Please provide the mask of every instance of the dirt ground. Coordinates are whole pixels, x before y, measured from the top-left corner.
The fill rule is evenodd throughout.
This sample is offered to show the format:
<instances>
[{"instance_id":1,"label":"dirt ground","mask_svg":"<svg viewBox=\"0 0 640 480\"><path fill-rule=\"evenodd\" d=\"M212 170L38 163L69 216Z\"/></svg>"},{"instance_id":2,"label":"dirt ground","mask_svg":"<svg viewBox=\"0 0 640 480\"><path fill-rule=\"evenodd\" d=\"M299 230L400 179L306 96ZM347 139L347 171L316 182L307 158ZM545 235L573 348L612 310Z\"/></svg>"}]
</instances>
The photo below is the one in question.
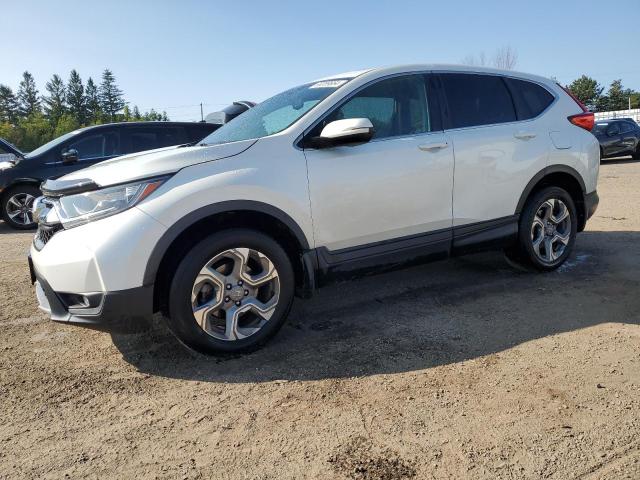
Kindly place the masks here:
<instances>
[{"instance_id":1,"label":"dirt ground","mask_svg":"<svg viewBox=\"0 0 640 480\"><path fill-rule=\"evenodd\" d=\"M25 260L32 233L15 233L0 224L0 478L199 478L250 479L551 478L555 479L640 478L640 162L610 161L602 165L599 188L601 207L578 240L572 259L557 272L542 275L515 271L496 253L471 256L327 288L311 301L296 301L289 323L267 347L253 354L223 359L205 357L185 351L157 320L150 331L128 336L106 334L52 323L37 310Z\"/></svg>"}]
</instances>

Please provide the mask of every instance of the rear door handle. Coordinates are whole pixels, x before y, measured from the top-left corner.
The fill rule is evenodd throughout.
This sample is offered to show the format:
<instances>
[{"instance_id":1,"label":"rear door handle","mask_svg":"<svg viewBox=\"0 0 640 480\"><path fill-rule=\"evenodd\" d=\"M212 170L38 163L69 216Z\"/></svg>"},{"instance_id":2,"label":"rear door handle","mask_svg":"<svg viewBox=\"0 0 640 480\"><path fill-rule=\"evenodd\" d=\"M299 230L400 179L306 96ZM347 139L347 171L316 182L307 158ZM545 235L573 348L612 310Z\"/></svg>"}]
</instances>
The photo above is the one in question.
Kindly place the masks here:
<instances>
[{"instance_id":1,"label":"rear door handle","mask_svg":"<svg viewBox=\"0 0 640 480\"><path fill-rule=\"evenodd\" d=\"M516 132L514 135L515 138L523 140L528 140L536 137L538 135L535 133L531 132L519 131L521 132Z\"/></svg>"},{"instance_id":2,"label":"rear door handle","mask_svg":"<svg viewBox=\"0 0 640 480\"><path fill-rule=\"evenodd\" d=\"M422 144L418 146L419 149L425 151L433 151L443 149L448 147L448 143L446 142L432 142L430 143Z\"/></svg>"}]
</instances>

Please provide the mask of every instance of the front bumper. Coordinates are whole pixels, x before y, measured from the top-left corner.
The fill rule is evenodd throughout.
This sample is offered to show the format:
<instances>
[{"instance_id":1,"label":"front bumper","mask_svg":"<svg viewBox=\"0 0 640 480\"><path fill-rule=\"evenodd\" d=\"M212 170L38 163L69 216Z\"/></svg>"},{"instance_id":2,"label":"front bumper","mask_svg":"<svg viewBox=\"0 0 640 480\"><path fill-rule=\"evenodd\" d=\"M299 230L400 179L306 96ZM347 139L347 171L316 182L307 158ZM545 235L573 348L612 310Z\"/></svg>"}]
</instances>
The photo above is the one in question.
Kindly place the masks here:
<instances>
[{"instance_id":1,"label":"front bumper","mask_svg":"<svg viewBox=\"0 0 640 480\"><path fill-rule=\"evenodd\" d=\"M153 314L153 282L144 282L144 273L152 249L167 228L135 207L117 215L55 233L39 250L34 243L31 248L29 261L40 307L49 314L54 321L112 331L138 331L142 323Z\"/></svg>"},{"instance_id":2,"label":"front bumper","mask_svg":"<svg viewBox=\"0 0 640 480\"><path fill-rule=\"evenodd\" d=\"M57 322L76 325L114 333L131 333L145 328L152 314L153 296L153 286L144 286L125 290L108 292L96 292L80 294L71 294L63 292L55 292L46 280L35 270L30 256L29 263L31 277L40 309L49 315L52 320Z\"/></svg>"}]
</instances>

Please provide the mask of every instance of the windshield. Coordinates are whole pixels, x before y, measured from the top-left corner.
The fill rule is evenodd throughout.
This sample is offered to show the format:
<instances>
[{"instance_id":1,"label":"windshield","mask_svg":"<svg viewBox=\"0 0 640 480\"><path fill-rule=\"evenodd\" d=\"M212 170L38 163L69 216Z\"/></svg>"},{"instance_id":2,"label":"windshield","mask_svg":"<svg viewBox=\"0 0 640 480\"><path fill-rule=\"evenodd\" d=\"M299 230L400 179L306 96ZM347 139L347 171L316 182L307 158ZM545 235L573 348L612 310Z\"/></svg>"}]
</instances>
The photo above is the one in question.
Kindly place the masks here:
<instances>
[{"instance_id":1,"label":"windshield","mask_svg":"<svg viewBox=\"0 0 640 480\"><path fill-rule=\"evenodd\" d=\"M251 139L256 139L275 134L289 127L325 98L349 81L349 79L333 79L324 81L320 81L296 87L276 95L241 114L234 120L224 125L204 139L201 144L206 145L227 143Z\"/></svg>"},{"instance_id":2,"label":"windshield","mask_svg":"<svg viewBox=\"0 0 640 480\"><path fill-rule=\"evenodd\" d=\"M28 158L36 156L52 148L53 148L81 132L83 130L76 130L71 132L70 132L58 137L43 145L34 150L25 156L25 158Z\"/></svg>"},{"instance_id":3,"label":"windshield","mask_svg":"<svg viewBox=\"0 0 640 480\"><path fill-rule=\"evenodd\" d=\"M20 150L14 145L8 141L4 139L0 138L0 154L12 154L15 152L20 152Z\"/></svg>"}]
</instances>

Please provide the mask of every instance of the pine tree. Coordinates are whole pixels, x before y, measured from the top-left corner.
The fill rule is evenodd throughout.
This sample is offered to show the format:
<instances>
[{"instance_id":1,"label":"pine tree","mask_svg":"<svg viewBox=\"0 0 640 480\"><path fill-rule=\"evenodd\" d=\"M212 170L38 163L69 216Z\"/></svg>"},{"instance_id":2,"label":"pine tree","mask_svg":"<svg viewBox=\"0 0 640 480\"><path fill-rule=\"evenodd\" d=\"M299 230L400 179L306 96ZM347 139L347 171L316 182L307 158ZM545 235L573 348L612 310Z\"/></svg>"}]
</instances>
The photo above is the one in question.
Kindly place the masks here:
<instances>
[{"instance_id":1,"label":"pine tree","mask_svg":"<svg viewBox=\"0 0 640 480\"><path fill-rule=\"evenodd\" d=\"M623 88L621 79L613 81L610 86L609 90L607 94L608 100L608 107L610 111L622 110L627 108L628 97L626 96Z\"/></svg>"},{"instance_id":2,"label":"pine tree","mask_svg":"<svg viewBox=\"0 0 640 480\"><path fill-rule=\"evenodd\" d=\"M129 105L125 105L123 109L122 118L123 116L123 121L128 122L132 120L132 117L131 112L128 106Z\"/></svg>"},{"instance_id":3,"label":"pine tree","mask_svg":"<svg viewBox=\"0 0 640 480\"><path fill-rule=\"evenodd\" d=\"M46 88L49 93L48 96L42 98L44 105L45 114L51 123L55 126L61 117L65 112L66 108L65 104L66 100L66 92L64 83L60 76L54 74L51 80L46 84Z\"/></svg>"},{"instance_id":4,"label":"pine tree","mask_svg":"<svg viewBox=\"0 0 640 480\"><path fill-rule=\"evenodd\" d=\"M137 105L134 105L133 112L133 120L136 121L140 121L142 120L142 116L141 115Z\"/></svg>"},{"instance_id":5,"label":"pine tree","mask_svg":"<svg viewBox=\"0 0 640 480\"><path fill-rule=\"evenodd\" d=\"M75 69L71 71L67 87L67 104L70 113L79 125L85 124L87 115L86 110L84 87L80 76Z\"/></svg>"},{"instance_id":6,"label":"pine tree","mask_svg":"<svg viewBox=\"0 0 640 480\"><path fill-rule=\"evenodd\" d=\"M86 84L85 93L85 104L87 116L87 121L90 123L94 123L99 119L101 115L99 94L98 93L98 89L91 77L89 77Z\"/></svg>"},{"instance_id":7,"label":"pine tree","mask_svg":"<svg viewBox=\"0 0 640 480\"><path fill-rule=\"evenodd\" d=\"M583 74L581 77L575 80L566 87L583 103L590 108L595 108L602 94L604 88L600 86L596 80Z\"/></svg>"},{"instance_id":8,"label":"pine tree","mask_svg":"<svg viewBox=\"0 0 640 480\"><path fill-rule=\"evenodd\" d=\"M56 125L53 134L53 139L64 134L70 132L79 128L80 126L73 115L66 113L61 116Z\"/></svg>"},{"instance_id":9,"label":"pine tree","mask_svg":"<svg viewBox=\"0 0 640 480\"><path fill-rule=\"evenodd\" d=\"M19 112L20 116L27 117L41 111L41 107L39 95L32 75L27 70L23 74L23 79L20 83L17 95L18 100Z\"/></svg>"},{"instance_id":10,"label":"pine tree","mask_svg":"<svg viewBox=\"0 0 640 480\"><path fill-rule=\"evenodd\" d=\"M166 111L163 111L162 114L162 121L169 121L168 115L167 115Z\"/></svg>"},{"instance_id":11,"label":"pine tree","mask_svg":"<svg viewBox=\"0 0 640 480\"><path fill-rule=\"evenodd\" d=\"M10 87L0 84L0 122L7 122L12 124L16 124L19 114L18 101Z\"/></svg>"},{"instance_id":12,"label":"pine tree","mask_svg":"<svg viewBox=\"0 0 640 480\"><path fill-rule=\"evenodd\" d=\"M102 75L102 81L100 87L100 97L101 109L110 121L114 121L117 113L123 109L126 103L123 99L123 93L116 84L115 78L113 74L109 69L105 69Z\"/></svg>"}]
</instances>

